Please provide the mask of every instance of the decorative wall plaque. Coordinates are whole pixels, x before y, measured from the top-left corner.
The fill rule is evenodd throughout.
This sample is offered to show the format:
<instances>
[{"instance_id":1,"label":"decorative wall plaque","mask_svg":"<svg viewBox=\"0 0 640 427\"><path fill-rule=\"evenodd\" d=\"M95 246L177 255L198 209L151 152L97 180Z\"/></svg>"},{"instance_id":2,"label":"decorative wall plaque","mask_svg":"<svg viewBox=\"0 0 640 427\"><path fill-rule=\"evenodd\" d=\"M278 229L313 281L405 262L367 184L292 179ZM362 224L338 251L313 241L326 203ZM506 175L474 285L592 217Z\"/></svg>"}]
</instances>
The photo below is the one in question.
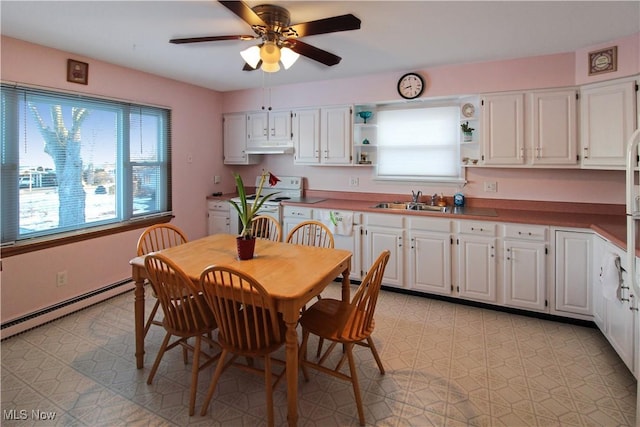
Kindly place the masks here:
<instances>
[{"instance_id":1,"label":"decorative wall plaque","mask_svg":"<svg viewBox=\"0 0 640 427\"><path fill-rule=\"evenodd\" d=\"M617 46L609 47L608 48L595 51L589 53L589 75L594 75L598 74L617 71Z\"/></svg>"},{"instance_id":2,"label":"decorative wall plaque","mask_svg":"<svg viewBox=\"0 0 640 427\"><path fill-rule=\"evenodd\" d=\"M67 81L87 85L88 83L88 72L89 64L84 62L77 61L72 59L68 59L67 70Z\"/></svg>"}]
</instances>

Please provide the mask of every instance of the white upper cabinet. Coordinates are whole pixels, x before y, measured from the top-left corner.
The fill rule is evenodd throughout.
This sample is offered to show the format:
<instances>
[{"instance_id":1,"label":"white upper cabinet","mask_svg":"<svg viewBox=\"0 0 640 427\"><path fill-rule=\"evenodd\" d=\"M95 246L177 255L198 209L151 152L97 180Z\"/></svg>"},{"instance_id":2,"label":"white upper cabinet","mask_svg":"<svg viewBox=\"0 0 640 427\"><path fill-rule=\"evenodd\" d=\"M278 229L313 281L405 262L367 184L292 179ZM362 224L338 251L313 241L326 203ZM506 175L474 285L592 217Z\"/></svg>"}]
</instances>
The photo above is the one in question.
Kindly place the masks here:
<instances>
[{"instance_id":1,"label":"white upper cabinet","mask_svg":"<svg viewBox=\"0 0 640 427\"><path fill-rule=\"evenodd\" d=\"M294 162L298 164L320 164L320 108L311 108L309 109L301 109L293 111L293 123L292 123L294 139Z\"/></svg>"},{"instance_id":2,"label":"white upper cabinet","mask_svg":"<svg viewBox=\"0 0 640 427\"><path fill-rule=\"evenodd\" d=\"M320 163L330 165L338 165L351 164L352 118L352 108L349 106L339 106L333 107L321 108L321 133L320 131L321 144Z\"/></svg>"},{"instance_id":3,"label":"white upper cabinet","mask_svg":"<svg viewBox=\"0 0 640 427\"><path fill-rule=\"evenodd\" d=\"M246 135L248 147L258 147L266 145L288 145L292 144L292 114L290 110L282 111L265 111L249 113L246 115L247 119L247 133Z\"/></svg>"},{"instance_id":4,"label":"white upper cabinet","mask_svg":"<svg viewBox=\"0 0 640 427\"><path fill-rule=\"evenodd\" d=\"M482 153L484 165L523 165L525 160L524 151L524 93L505 93L503 94L487 94L482 97L482 138L483 148Z\"/></svg>"},{"instance_id":5,"label":"white upper cabinet","mask_svg":"<svg viewBox=\"0 0 640 427\"><path fill-rule=\"evenodd\" d=\"M581 131L582 167L600 169L624 169L626 158L626 143L636 127L636 110L637 82L636 78L629 78L583 86L581 90Z\"/></svg>"},{"instance_id":6,"label":"white upper cabinet","mask_svg":"<svg viewBox=\"0 0 640 427\"><path fill-rule=\"evenodd\" d=\"M577 127L576 123L577 111L576 88L488 94L482 97L482 134L482 148L483 165L494 166L559 167L577 167Z\"/></svg>"},{"instance_id":7,"label":"white upper cabinet","mask_svg":"<svg viewBox=\"0 0 640 427\"><path fill-rule=\"evenodd\" d=\"M319 165L351 165L351 151L352 129L351 120L352 108L348 106L339 106L314 109L301 109L293 112L293 128L295 152L294 160L295 164Z\"/></svg>"},{"instance_id":8,"label":"white upper cabinet","mask_svg":"<svg viewBox=\"0 0 640 427\"><path fill-rule=\"evenodd\" d=\"M577 131L576 118L577 92L575 88L563 90L537 91L526 94L528 110L527 116L530 130L526 154L532 165L539 165L548 166L552 165L577 166L578 162L577 153Z\"/></svg>"},{"instance_id":9,"label":"white upper cabinet","mask_svg":"<svg viewBox=\"0 0 640 427\"><path fill-rule=\"evenodd\" d=\"M262 157L258 155L250 155L246 153L247 141L246 114L242 113L236 114L225 114L223 117L223 140L224 164L257 164Z\"/></svg>"}]
</instances>

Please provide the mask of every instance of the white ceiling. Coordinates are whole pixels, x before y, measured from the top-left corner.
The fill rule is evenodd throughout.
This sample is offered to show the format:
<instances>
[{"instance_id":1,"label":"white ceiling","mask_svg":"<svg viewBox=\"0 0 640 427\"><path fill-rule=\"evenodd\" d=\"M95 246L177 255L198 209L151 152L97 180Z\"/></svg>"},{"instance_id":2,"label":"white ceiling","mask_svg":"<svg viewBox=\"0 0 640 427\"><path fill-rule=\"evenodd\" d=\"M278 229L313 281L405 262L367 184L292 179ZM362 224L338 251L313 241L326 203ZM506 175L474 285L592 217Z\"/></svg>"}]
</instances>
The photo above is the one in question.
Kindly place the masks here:
<instances>
[{"instance_id":1,"label":"white ceiling","mask_svg":"<svg viewBox=\"0 0 640 427\"><path fill-rule=\"evenodd\" d=\"M27 41L221 91L261 87L264 79L270 85L333 79L388 72L402 73L441 65L515 58L569 52L640 32L640 2L636 1L532 1L439 1L245 1L251 7L265 2L282 6L289 10L293 24L349 13L363 20L360 30L305 37L300 40L343 57L341 64L329 67L303 57L289 70L273 74L242 71L243 62L238 52L257 41L223 41L185 45L168 44L170 38L216 35L253 34L248 24L214 0L194 1L15 1L1 0L1 34Z\"/></svg>"}]
</instances>

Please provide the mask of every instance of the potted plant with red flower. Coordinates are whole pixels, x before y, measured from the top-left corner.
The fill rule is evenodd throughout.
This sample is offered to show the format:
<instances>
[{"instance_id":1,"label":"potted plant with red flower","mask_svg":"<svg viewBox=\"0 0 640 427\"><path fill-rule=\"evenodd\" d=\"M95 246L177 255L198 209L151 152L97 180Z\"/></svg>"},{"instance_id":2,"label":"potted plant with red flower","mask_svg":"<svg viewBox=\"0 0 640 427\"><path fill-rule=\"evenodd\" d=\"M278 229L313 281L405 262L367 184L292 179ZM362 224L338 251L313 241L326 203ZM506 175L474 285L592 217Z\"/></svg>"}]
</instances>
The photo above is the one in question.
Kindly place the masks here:
<instances>
[{"instance_id":1,"label":"potted plant with red flower","mask_svg":"<svg viewBox=\"0 0 640 427\"><path fill-rule=\"evenodd\" d=\"M230 202L237 212L242 225L242 229L237 239L238 243L238 255L241 260L253 258L253 250L255 246L255 237L252 230L252 221L264 203L276 193L262 195L263 186L268 182L271 187L281 180L269 172L263 170L260 181L253 200L247 200L247 196L242 177L238 174L234 172L234 176L240 201L238 202L230 200ZM244 250L245 246L248 249Z\"/></svg>"}]
</instances>

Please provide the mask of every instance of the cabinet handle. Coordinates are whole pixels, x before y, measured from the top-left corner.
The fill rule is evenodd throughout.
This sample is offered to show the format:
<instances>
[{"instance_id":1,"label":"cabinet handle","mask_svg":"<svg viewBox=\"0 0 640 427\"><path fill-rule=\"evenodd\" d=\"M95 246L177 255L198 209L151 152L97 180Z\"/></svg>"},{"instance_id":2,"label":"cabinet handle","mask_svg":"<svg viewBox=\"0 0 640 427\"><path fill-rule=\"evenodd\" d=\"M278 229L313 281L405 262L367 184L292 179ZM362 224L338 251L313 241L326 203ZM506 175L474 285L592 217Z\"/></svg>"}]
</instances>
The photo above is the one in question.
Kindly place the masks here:
<instances>
[{"instance_id":1,"label":"cabinet handle","mask_svg":"<svg viewBox=\"0 0 640 427\"><path fill-rule=\"evenodd\" d=\"M584 156L582 156L586 159L588 159L589 158L588 153L588 147L584 147Z\"/></svg>"},{"instance_id":2,"label":"cabinet handle","mask_svg":"<svg viewBox=\"0 0 640 427\"><path fill-rule=\"evenodd\" d=\"M520 147L520 157L518 158L522 158L520 159L524 158L524 147Z\"/></svg>"},{"instance_id":3,"label":"cabinet handle","mask_svg":"<svg viewBox=\"0 0 640 427\"><path fill-rule=\"evenodd\" d=\"M540 147L536 147L536 158L539 159L541 158L541 154L540 153L541 149Z\"/></svg>"}]
</instances>

